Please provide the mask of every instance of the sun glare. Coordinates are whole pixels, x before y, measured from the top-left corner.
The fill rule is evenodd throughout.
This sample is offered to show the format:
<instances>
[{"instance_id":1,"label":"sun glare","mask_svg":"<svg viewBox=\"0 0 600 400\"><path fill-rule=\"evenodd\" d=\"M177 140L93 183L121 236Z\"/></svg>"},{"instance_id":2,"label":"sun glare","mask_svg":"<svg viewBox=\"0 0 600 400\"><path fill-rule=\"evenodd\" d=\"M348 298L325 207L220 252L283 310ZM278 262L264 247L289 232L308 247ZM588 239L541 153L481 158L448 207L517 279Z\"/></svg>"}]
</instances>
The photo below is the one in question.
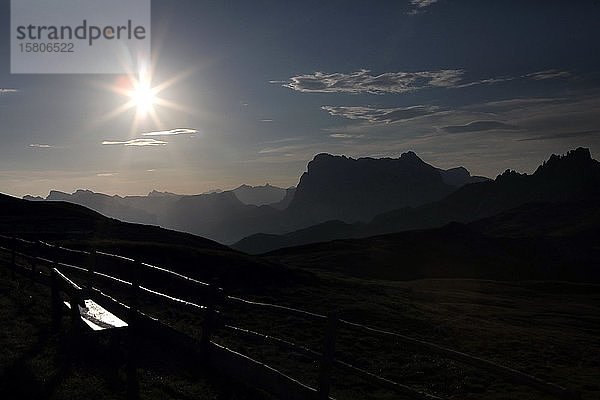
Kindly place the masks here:
<instances>
[{"instance_id":1,"label":"sun glare","mask_svg":"<svg viewBox=\"0 0 600 400\"><path fill-rule=\"evenodd\" d=\"M159 111L166 109L188 113L192 113L192 111L183 105L166 99L161 96L162 92L171 87L194 72L194 69L190 69L173 76L166 81L155 83L153 77L153 66L144 63L136 73L132 73L126 76L121 76L111 85L99 84L99 86L124 97L126 101L114 109L104 114L95 124L101 124L120 115L133 110L135 115L131 122L130 133L131 137L135 136L140 126L152 124L153 129L166 129L163 124L159 116Z\"/></svg>"},{"instance_id":2,"label":"sun glare","mask_svg":"<svg viewBox=\"0 0 600 400\"><path fill-rule=\"evenodd\" d=\"M153 110L153 108L156 102L156 91L151 87L149 82L140 82L135 83L133 89L130 94L130 97L135 106L137 110L137 114L141 117L143 117Z\"/></svg>"}]
</instances>

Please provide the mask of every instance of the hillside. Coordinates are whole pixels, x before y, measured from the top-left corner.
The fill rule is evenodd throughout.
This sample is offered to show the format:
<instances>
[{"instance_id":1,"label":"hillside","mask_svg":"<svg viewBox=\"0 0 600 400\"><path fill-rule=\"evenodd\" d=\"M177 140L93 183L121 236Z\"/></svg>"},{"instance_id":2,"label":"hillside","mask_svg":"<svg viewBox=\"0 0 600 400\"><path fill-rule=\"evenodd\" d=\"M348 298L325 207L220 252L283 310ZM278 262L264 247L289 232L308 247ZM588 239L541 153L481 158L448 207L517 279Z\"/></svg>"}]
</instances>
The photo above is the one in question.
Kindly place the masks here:
<instances>
[{"instance_id":1,"label":"hillside","mask_svg":"<svg viewBox=\"0 0 600 400\"><path fill-rule=\"evenodd\" d=\"M377 236L361 239L346 239L281 249L264 255L267 259L313 270L342 273L365 279L402 280L425 279L486 279L515 281L524 280L556 280L600 282L600 269L596 268L600 254L600 248L574 238L548 238L544 237L516 238L493 237L478 232L465 225L453 223L441 228L412 231ZM599 236L593 237L596 244Z\"/></svg>"},{"instance_id":2,"label":"hillside","mask_svg":"<svg viewBox=\"0 0 600 400\"><path fill-rule=\"evenodd\" d=\"M545 236L552 237L577 237L581 240L600 236L600 207L597 199L588 200L564 202L528 203L522 206L470 223L470 227L479 232L494 236L509 237L517 238L522 237Z\"/></svg>"},{"instance_id":3,"label":"hillside","mask_svg":"<svg viewBox=\"0 0 600 400\"><path fill-rule=\"evenodd\" d=\"M132 257L152 263L168 265L179 271L208 280L215 278L233 285L255 285L262 286L277 282L281 283L290 279L294 275L284 267L258 258L245 255L211 240L188 234L153 226L128 223L105 217L84 207L64 202L32 202L0 194L0 234L38 240L56 241L70 246L87 248L93 245L99 249Z\"/></svg>"}]
</instances>

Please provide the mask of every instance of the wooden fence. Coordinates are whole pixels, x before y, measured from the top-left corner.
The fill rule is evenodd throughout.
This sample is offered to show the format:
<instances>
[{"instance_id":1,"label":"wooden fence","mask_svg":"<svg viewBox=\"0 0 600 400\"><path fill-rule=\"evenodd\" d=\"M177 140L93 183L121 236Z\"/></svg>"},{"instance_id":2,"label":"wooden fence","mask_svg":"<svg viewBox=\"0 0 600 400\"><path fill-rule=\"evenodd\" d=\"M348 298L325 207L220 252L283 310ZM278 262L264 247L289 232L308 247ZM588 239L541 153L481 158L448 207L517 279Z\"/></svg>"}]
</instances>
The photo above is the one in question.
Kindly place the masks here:
<instances>
[{"instance_id":1,"label":"wooden fence","mask_svg":"<svg viewBox=\"0 0 600 400\"><path fill-rule=\"evenodd\" d=\"M58 327L62 314L61 293L65 294L70 305L70 314L75 328L81 320L78 305L83 305L83 298L90 298L117 315L123 316L129 323L130 353L127 367L130 397L135 398L137 394L135 336L143 332L180 346L202 358L207 365L223 374L249 385L269 392L279 398L294 400L313 399L317 400L330 399L331 378L336 369L358 376L376 386L393 391L404 397L423 400L442 399L437 396L385 378L338 359L335 348L337 330L344 326L361 329L366 333L388 336L428 353L433 353L458 362L485 370L515 383L526 385L559 399L572 400L580 399L579 393L503 365L412 337L339 318L336 312L325 315L292 307L250 300L226 294L223 289L214 284L206 283L173 271L124 257L93 250L87 251L70 249L40 241L36 242L0 235L0 250L10 255L8 265L14 271L28 276L33 280L51 287L52 319ZM224 315L228 305L238 304L293 313L318 321L326 326L321 353L287 340L225 323ZM213 341L213 334L220 329L225 329L239 337L257 338L311 358L319 364L317 387L313 388L271 367ZM139 296L150 296L160 301L184 307L203 315L202 334L198 340L175 329L138 309ZM205 304L199 304L141 285L139 279L142 274L149 272L163 274L199 289L205 293ZM101 280L122 286L129 292L129 305L103 292L100 285ZM129 275L128 279L101 272L99 266L108 261L129 267L121 270ZM88 260L85 266L75 265L62 261L68 254L83 256ZM68 277L66 271L71 271L86 276L86 287L81 287Z\"/></svg>"}]
</instances>

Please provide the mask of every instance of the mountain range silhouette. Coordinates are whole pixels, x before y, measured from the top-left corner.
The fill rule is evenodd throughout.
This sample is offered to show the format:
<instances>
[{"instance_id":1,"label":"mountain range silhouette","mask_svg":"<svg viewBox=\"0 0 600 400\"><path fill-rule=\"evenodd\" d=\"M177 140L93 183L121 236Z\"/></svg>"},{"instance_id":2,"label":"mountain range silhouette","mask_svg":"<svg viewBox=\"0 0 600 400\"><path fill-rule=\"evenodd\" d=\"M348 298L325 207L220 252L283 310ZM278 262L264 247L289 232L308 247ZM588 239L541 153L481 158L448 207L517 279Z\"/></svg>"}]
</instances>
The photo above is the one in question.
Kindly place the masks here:
<instances>
[{"instance_id":1,"label":"mountain range silhouette","mask_svg":"<svg viewBox=\"0 0 600 400\"><path fill-rule=\"evenodd\" d=\"M52 191L50 198L85 201L113 212L136 212L143 218L156 216L159 224L166 220L181 230L201 229L229 239L250 231L250 236L233 245L235 249L250 253L268 253L260 258L250 258L213 241L152 226L131 224L108 218L86 208L61 201L27 201L0 195L0 228L4 234L72 241L137 241L147 244L156 252L156 244L203 249L202 260L221 267L228 264L232 275L241 274L247 277L257 269L263 277L285 266L304 269L342 270L349 274L390 279L411 279L427 277L463 277L494 279L547 279L598 280L600 273L595 267L600 251L597 245L600 234L600 163L591 157L589 150L579 148L561 156L553 155L530 175L508 170L493 180L472 176L462 168L442 170L425 163L410 151L396 159L358 159L320 154L310 163L297 188L279 191L282 201L268 205L243 204L232 190L186 197L162 192L153 192L146 196L119 197L81 191L69 196ZM283 234L251 234L264 229L289 231ZM168 257L176 257L174 249Z\"/></svg>"},{"instance_id":2,"label":"mountain range silhouette","mask_svg":"<svg viewBox=\"0 0 600 400\"><path fill-rule=\"evenodd\" d=\"M110 196L81 189L71 194L51 190L45 200L72 202L90 208L107 216L130 222L157 225L206 237L224 243L233 243L248 236L262 232L281 234L335 219L347 222L367 221L381 213L407 206L417 206L441 199L459 187L469 183L487 181L482 177L473 177L466 169L459 167L446 170L436 168L424 162L413 152L408 152L395 159L351 158L320 153L309 163L296 188L284 189L269 185L255 187L243 185L233 190L194 195L179 195L154 191L146 196ZM26 195L26 200L44 200Z\"/></svg>"},{"instance_id":3,"label":"mountain range silhouette","mask_svg":"<svg viewBox=\"0 0 600 400\"><path fill-rule=\"evenodd\" d=\"M380 214L367 223L348 224L340 221L330 221L283 235L256 234L237 243L233 247L246 252L255 253L262 253L280 248L336 239L366 237L381 234L416 229L422 229L439 227L451 222L459 222L466 223L491 216L533 202L552 202L583 201L592 202L600 197L600 163L592 158L588 149L579 148L561 156L553 155L531 175L523 174L508 170L495 179L464 185L440 200L415 207L405 207Z\"/></svg>"}]
</instances>

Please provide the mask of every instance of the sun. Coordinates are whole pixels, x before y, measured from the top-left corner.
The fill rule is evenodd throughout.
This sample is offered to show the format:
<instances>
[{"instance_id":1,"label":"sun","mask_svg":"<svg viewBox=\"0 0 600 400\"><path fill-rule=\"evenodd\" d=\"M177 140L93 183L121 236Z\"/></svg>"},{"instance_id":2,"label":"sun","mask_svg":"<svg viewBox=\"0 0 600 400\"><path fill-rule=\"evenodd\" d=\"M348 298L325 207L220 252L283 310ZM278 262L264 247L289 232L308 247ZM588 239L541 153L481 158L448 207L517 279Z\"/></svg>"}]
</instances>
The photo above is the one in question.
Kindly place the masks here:
<instances>
[{"instance_id":1,"label":"sun","mask_svg":"<svg viewBox=\"0 0 600 400\"><path fill-rule=\"evenodd\" d=\"M147 114L152 112L157 101L157 92L155 88L152 88L150 82L138 81L133 83L133 87L129 95L132 102L137 111L138 116L144 118Z\"/></svg>"},{"instance_id":2,"label":"sun","mask_svg":"<svg viewBox=\"0 0 600 400\"><path fill-rule=\"evenodd\" d=\"M154 114L154 107L159 103L158 95L160 90L156 87L152 87L152 74L150 70L146 68L141 68L138 72L137 76L133 75L129 77L130 85L130 89L127 93L131 107L136 109L136 115L137 119L145 119L147 115L151 115Z\"/></svg>"}]
</instances>

